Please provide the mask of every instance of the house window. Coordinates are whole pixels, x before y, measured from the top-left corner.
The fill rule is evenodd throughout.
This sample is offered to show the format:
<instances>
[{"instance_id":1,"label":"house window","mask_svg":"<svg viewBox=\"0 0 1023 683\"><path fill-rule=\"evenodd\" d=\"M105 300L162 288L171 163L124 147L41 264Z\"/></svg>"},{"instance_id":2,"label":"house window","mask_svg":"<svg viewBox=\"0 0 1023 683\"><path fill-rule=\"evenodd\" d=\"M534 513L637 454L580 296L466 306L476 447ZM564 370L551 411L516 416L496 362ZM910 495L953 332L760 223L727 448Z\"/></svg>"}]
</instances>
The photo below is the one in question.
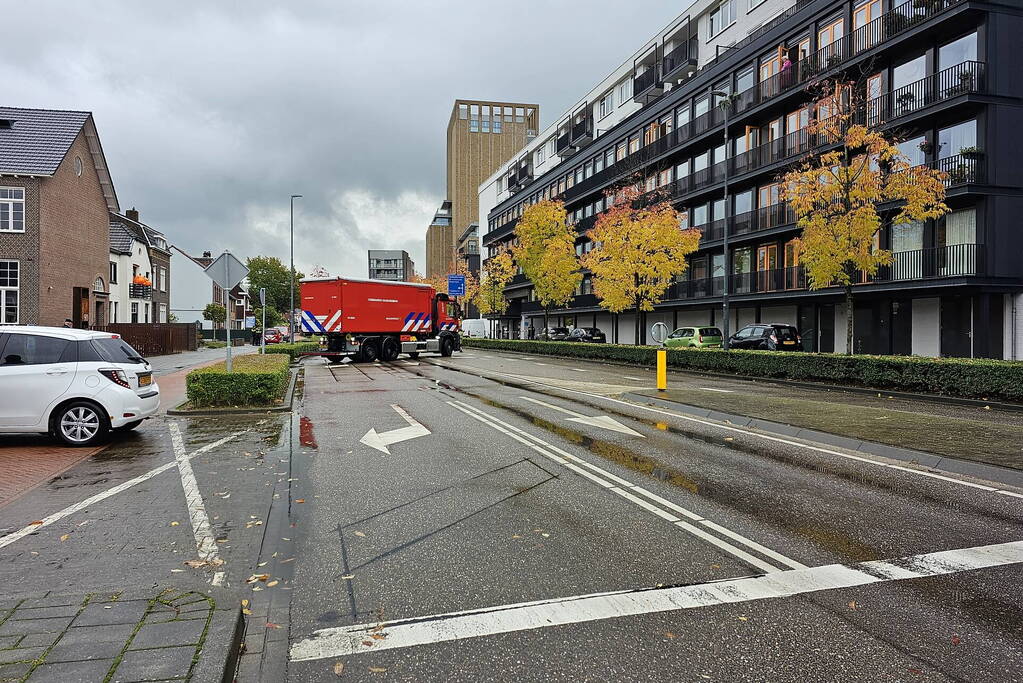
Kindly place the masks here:
<instances>
[{"instance_id":1,"label":"house window","mask_svg":"<svg viewBox=\"0 0 1023 683\"><path fill-rule=\"evenodd\" d=\"M844 35L844 20L838 19L821 28L818 33L818 49L826 47L838 40Z\"/></svg>"},{"instance_id":2,"label":"house window","mask_svg":"<svg viewBox=\"0 0 1023 683\"><path fill-rule=\"evenodd\" d=\"M976 149L977 141L976 120L970 120L938 131L938 159L943 159L960 154L962 149Z\"/></svg>"},{"instance_id":3,"label":"house window","mask_svg":"<svg viewBox=\"0 0 1023 683\"><path fill-rule=\"evenodd\" d=\"M609 92L601 98L598 104L598 118L603 118L609 114L610 114L613 109L613 92Z\"/></svg>"},{"instance_id":4,"label":"house window","mask_svg":"<svg viewBox=\"0 0 1023 683\"><path fill-rule=\"evenodd\" d=\"M118 323L119 302L113 301L109 303L111 306L110 323Z\"/></svg>"},{"instance_id":5,"label":"house window","mask_svg":"<svg viewBox=\"0 0 1023 683\"><path fill-rule=\"evenodd\" d=\"M493 122L492 132L499 134L503 132L502 129L503 124L500 118L496 118Z\"/></svg>"},{"instance_id":6,"label":"house window","mask_svg":"<svg viewBox=\"0 0 1023 683\"><path fill-rule=\"evenodd\" d=\"M0 187L0 231L11 232L24 232L24 188L4 188Z\"/></svg>"},{"instance_id":7,"label":"house window","mask_svg":"<svg viewBox=\"0 0 1023 683\"><path fill-rule=\"evenodd\" d=\"M15 260L1 260L0 265L0 324L17 324L19 320L19 262Z\"/></svg>"},{"instance_id":8,"label":"house window","mask_svg":"<svg viewBox=\"0 0 1023 683\"><path fill-rule=\"evenodd\" d=\"M622 106L632 97L633 91L633 82L632 78L627 78L619 84L617 88L618 94L617 100L618 102L618 106Z\"/></svg>"},{"instance_id":9,"label":"house window","mask_svg":"<svg viewBox=\"0 0 1023 683\"><path fill-rule=\"evenodd\" d=\"M138 302L131 302L131 323L139 323L139 306Z\"/></svg>"},{"instance_id":10,"label":"house window","mask_svg":"<svg viewBox=\"0 0 1023 683\"><path fill-rule=\"evenodd\" d=\"M713 11L709 14L709 29L708 40L721 33L724 29L732 25L736 20L736 5L735 0L725 0Z\"/></svg>"},{"instance_id":11,"label":"house window","mask_svg":"<svg viewBox=\"0 0 1023 683\"><path fill-rule=\"evenodd\" d=\"M970 61L977 61L977 33L974 32L945 45L941 46L938 51L938 70L942 70Z\"/></svg>"},{"instance_id":12,"label":"house window","mask_svg":"<svg viewBox=\"0 0 1023 683\"><path fill-rule=\"evenodd\" d=\"M166 279L167 281L167 269L161 266L158 266L158 273L159 289L162 293L167 291Z\"/></svg>"},{"instance_id":13,"label":"house window","mask_svg":"<svg viewBox=\"0 0 1023 683\"><path fill-rule=\"evenodd\" d=\"M628 153L631 154L636 152L639 150L640 142L639 135L632 137L629 141Z\"/></svg>"},{"instance_id":14,"label":"house window","mask_svg":"<svg viewBox=\"0 0 1023 683\"><path fill-rule=\"evenodd\" d=\"M116 284L118 281L118 270L116 262L110 262L109 277L109 282L112 284Z\"/></svg>"},{"instance_id":15,"label":"house window","mask_svg":"<svg viewBox=\"0 0 1023 683\"><path fill-rule=\"evenodd\" d=\"M464 120L468 118L468 106L465 104L459 104L459 118Z\"/></svg>"},{"instance_id":16,"label":"house window","mask_svg":"<svg viewBox=\"0 0 1023 683\"><path fill-rule=\"evenodd\" d=\"M535 164L538 166L544 163L545 159L545 144L537 148L535 155Z\"/></svg>"},{"instance_id":17,"label":"house window","mask_svg":"<svg viewBox=\"0 0 1023 683\"><path fill-rule=\"evenodd\" d=\"M150 320L150 304L146 303L144 306L144 322L149 324Z\"/></svg>"}]
</instances>

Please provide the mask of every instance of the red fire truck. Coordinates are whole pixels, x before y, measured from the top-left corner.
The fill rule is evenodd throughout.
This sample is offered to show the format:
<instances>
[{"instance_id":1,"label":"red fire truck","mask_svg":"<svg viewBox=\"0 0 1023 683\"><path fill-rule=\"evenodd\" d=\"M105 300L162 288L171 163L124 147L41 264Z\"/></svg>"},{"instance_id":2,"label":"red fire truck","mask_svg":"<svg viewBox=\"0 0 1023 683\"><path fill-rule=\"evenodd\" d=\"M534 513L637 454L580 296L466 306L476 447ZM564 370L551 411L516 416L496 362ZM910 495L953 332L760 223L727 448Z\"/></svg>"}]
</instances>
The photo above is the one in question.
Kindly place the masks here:
<instances>
[{"instance_id":1,"label":"red fire truck","mask_svg":"<svg viewBox=\"0 0 1023 683\"><path fill-rule=\"evenodd\" d=\"M445 357L460 349L458 306L444 293L438 293L430 285L390 281L332 277L303 279L300 285L301 327L304 332L324 336L325 342L316 354L338 363L347 356L356 362L393 361L403 352L416 359L421 352L438 352Z\"/></svg>"}]
</instances>

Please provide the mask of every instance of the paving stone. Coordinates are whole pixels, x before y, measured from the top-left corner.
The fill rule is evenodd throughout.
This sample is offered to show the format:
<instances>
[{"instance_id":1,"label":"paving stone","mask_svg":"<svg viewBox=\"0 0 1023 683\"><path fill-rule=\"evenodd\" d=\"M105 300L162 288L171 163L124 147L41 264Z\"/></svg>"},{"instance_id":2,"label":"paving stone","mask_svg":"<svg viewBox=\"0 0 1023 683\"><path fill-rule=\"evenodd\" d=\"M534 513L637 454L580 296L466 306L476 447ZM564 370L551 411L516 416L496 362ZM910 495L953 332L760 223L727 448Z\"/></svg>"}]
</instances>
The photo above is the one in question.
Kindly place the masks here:
<instances>
[{"instance_id":1,"label":"paving stone","mask_svg":"<svg viewBox=\"0 0 1023 683\"><path fill-rule=\"evenodd\" d=\"M45 663L35 669L29 679L29 683L96 683L103 680L113 664L113 659L82 662L66 662L49 664Z\"/></svg>"},{"instance_id":2,"label":"paving stone","mask_svg":"<svg viewBox=\"0 0 1023 683\"><path fill-rule=\"evenodd\" d=\"M42 656L46 651L47 647L33 647L29 648L20 648L0 651L0 664L4 664L22 661L32 661Z\"/></svg>"},{"instance_id":3,"label":"paving stone","mask_svg":"<svg viewBox=\"0 0 1023 683\"><path fill-rule=\"evenodd\" d=\"M113 680L118 681L152 681L187 676L196 652L196 646L183 646L149 650L130 651L126 653L116 670Z\"/></svg>"},{"instance_id":4,"label":"paving stone","mask_svg":"<svg viewBox=\"0 0 1023 683\"><path fill-rule=\"evenodd\" d=\"M0 650L16 647L22 636L9 635L11 636L6 636L0 637Z\"/></svg>"},{"instance_id":5,"label":"paving stone","mask_svg":"<svg viewBox=\"0 0 1023 683\"><path fill-rule=\"evenodd\" d=\"M33 665L30 663L18 663L16 664L0 664L0 681L20 681Z\"/></svg>"},{"instance_id":6,"label":"paving stone","mask_svg":"<svg viewBox=\"0 0 1023 683\"><path fill-rule=\"evenodd\" d=\"M18 620L48 618L57 617L72 617L76 615L81 608L75 605L69 605L67 606L57 606L35 607L27 608L23 606L18 608L10 619Z\"/></svg>"},{"instance_id":7,"label":"paving stone","mask_svg":"<svg viewBox=\"0 0 1023 683\"><path fill-rule=\"evenodd\" d=\"M205 627L205 622L201 620L184 620L144 625L137 633L132 641L130 649L134 650L175 645L193 645L198 643Z\"/></svg>"},{"instance_id":8,"label":"paving stone","mask_svg":"<svg viewBox=\"0 0 1023 683\"><path fill-rule=\"evenodd\" d=\"M117 602L102 604L89 604L75 620L75 626L105 625L112 624L137 623L142 620L148 606L148 602L143 600Z\"/></svg>"},{"instance_id":9,"label":"paving stone","mask_svg":"<svg viewBox=\"0 0 1023 683\"><path fill-rule=\"evenodd\" d=\"M61 644L93 643L104 642L119 642L123 645L136 629L137 624L119 624L116 625L73 627L65 632L60 640Z\"/></svg>"},{"instance_id":10,"label":"paving stone","mask_svg":"<svg viewBox=\"0 0 1023 683\"><path fill-rule=\"evenodd\" d=\"M29 634L24 636L18 646L22 648L37 647L47 647L53 644L60 634L59 632L46 632Z\"/></svg>"},{"instance_id":11,"label":"paving stone","mask_svg":"<svg viewBox=\"0 0 1023 683\"><path fill-rule=\"evenodd\" d=\"M113 658L120 654L125 645L125 641L89 642L66 642L62 639L47 654L45 659L46 663L58 662L77 661Z\"/></svg>"},{"instance_id":12,"label":"paving stone","mask_svg":"<svg viewBox=\"0 0 1023 683\"><path fill-rule=\"evenodd\" d=\"M81 607L84 601L84 597L80 595L54 595L50 596L31 598L23 600L20 605L21 608L32 608L53 607L70 606Z\"/></svg>"},{"instance_id":13,"label":"paving stone","mask_svg":"<svg viewBox=\"0 0 1023 683\"><path fill-rule=\"evenodd\" d=\"M9 620L0 625L0 636L21 635L30 633L51 632L59 632L65 630L70 624L73 618L67 617L61 617L57 618L38 619L28 620Z\"/></svg>"}]
</instances>

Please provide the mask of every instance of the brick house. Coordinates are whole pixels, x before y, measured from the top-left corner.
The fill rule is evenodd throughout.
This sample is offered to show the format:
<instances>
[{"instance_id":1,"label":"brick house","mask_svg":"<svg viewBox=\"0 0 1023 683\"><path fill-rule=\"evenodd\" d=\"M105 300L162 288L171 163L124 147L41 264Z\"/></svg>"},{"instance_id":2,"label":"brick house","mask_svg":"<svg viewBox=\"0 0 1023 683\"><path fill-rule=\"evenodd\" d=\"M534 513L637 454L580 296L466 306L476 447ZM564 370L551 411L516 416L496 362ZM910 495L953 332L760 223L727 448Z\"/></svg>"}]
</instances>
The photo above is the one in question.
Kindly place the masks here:
<instances>
[{"instance_id":1,"label":"brick house","mask_svg":"<svg viewBox=\"0 0 1023 683\"><path fill-rule=\"evenodd\" d=\"M91 112L0 107L0 302L0 324L32 324L59 326L70 318L76 328L107 323L109 299L109 212L120 209Z\"/></svg>"},{"instance_id":2,"label":"brick house","mask_svg":"<svg viewBox=\"0 0 1023 683\"><path fill-rule=\"evenodd\" d=\"M109 217L110 259L109 283L110 303L108 322L169 322L170 312L170 248L163 233L139 221L139 212L133 207L122 214L111 212ZM145 286L134 282L135 275L149 279L151 285Z\"/></svg>"}]
</instances>

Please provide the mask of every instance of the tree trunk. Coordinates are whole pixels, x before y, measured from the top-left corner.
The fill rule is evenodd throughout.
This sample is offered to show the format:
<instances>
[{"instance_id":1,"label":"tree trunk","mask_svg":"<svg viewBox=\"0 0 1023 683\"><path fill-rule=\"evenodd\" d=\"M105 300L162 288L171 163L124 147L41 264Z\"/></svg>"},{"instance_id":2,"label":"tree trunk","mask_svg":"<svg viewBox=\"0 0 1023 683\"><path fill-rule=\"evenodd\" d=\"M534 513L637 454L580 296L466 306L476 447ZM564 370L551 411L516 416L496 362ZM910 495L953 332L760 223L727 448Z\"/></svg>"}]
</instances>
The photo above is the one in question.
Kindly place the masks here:
<instances>
[{"instance_id":1,"label":"tree trunk","mask_svg":"<svg viewBox=\"0 0 1023 683\"><path fill-rule=\"evenodd\" d=\"M641 332L642 328L641 319L641 313L640 309L641 301L640 297L638 293L639 287L639 274L634 274L634 283L637 293L635 297L635 330L634 345L640 345Z\"/></svg>"},{"instance_id":2,"label":"tree trunk","mask_svg":"<svg viewBox=\"0 0 1023 683\"><path fill-rule=\"evenodd\" d=\"M544 318L545 328L544 330L546 338L545 337L544 341L550 341L549 336L549 307L545 306L544 311Z\"/></svg>"},{"instance_id":3,"label":"tree trunk","mask_svg":"<svg viewBox=\"0 0 1023 683\"><path fill-rule=\"evenodd\" d=\"M853 347L854 339L854 326L853 289L851 284L845 285L845 299L847 323L846 329L847 343L847 355L852 355L854 351Z\"/></svg>"}]
</instances>

